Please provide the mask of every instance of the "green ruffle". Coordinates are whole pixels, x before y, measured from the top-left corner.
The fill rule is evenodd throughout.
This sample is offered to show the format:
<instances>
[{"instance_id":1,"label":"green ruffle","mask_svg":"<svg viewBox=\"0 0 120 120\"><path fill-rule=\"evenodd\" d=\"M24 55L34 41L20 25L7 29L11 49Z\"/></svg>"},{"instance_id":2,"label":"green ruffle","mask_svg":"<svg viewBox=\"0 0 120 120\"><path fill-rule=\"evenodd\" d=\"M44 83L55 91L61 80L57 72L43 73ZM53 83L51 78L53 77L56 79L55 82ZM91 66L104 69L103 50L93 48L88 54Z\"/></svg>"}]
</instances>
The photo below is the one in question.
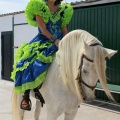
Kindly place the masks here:
<instances>
[{"instance_id":1,"label":"green ruffle","mask_svg":"<svg viewBox=\"0 0 120 120\"><path fill-rule=\"evenodd\" d=\"M14 88L15 93L20 94L25 92L25 90L32 89L36 88L37 87L45 80L47 71L45 71L45 72L41 74L36 78L34 82L30 82L26 83L21 86L15 87Z\"/></svg>"},{"instance_id":2,"label":"green ruffle","mask_svg":"<svg viewBox=\"0 0 120 120\"><path fill-rule=\"evenodd\" d=\"M62 27L63 27L68 24L71 19L71 18L73 14L73 9L71 5L71 4L62 3L60 6L59 10L54 14L51 13L50 18L50 20L54 23L58 21L60 18L61 20L61 15L60 15L62 11L64 14L62 18L62 25L63 23ZM56 16L56 14L57 14L57 15ZM67 21L64 21L65 20Z\"/></svg>"},{"instance_id":3,"label":"green ruffle","mask_svg":"<svg viewBox=\"0 0 120 120\"><path fill-rule=\"evenodd\" d=\"M51 13L47 5L41 0L30 0L30 1L27 6L25 10L25 13L28 24L32 25L33 26L38 27L38 25L36 21L37 20L34 20L35 15L40 15L43 19L45 23L45 24L50 20L54 23L61 19L61 12L63 12L64 13L62 19L62 23L61 27L63 27L67 25L70 21L73 14L73 9L71 5L71 4L62 3L60 6L59 10L54 14Z\"/></svg>"},{"instance_id":4,"label":"green ruffle","mask_svg":"<svg viewBox=\"0 0 120 120\"><path fill-rule=\"evenodd\" d=\"M68 25L71 19L73 14L73 6L72 8L71 4L67 4L63 3L61 5L64 9L64 13L62 19L62 23L61 28L67 25L67 23Z\"/></svg>"},{"instance_id":5,"label":"green ruffle","mask_svg":"<svg viewBox=\"0 0 120 120\"><path fill-rule=\"evenodd\" d=\"M60 6L59 10L54 14L52 14L51 12L50 17L49 19L54 23L55 23L59 20L60 20L61 17L60 16L61 12L64 11L64 7Z\"/></svg>"},{"instance_id":6,"label":"green ruffle","mask_svg":"<svg viewBox=\"0 0 120 120\"><path fill-rule=\"evenodd\" d=\"M13 67L14 69L12 73L11 74L11 79L14 80L15 80L16 73L19 71L22 71L26 69L32 62L36 60L36 59L41 61L42 62L46 63L50 63L52 62L55 55L55 53L50 56L47 56L47 57L43 55L43 52L39 52L39 50L37 49L42 48L48 48L52 46L54 44L49 42L40 44L40 42L34 42L31 44L25 43L21 45L21 47L16 51L14 64ZM30 62L25 63L22 67L18 68L16 68L17 63L21 61L21 60L25 60L32 56L32 54L33 56L35 52L36 54L32 59Z\"/></svg>"},{"instance_id":7,"label":"green ruffle","mask_svg":"<svg viewBox=\"0 0 120 120\"><path fill-rule=\"evenodd\" d=\"M44 2L41 0L30 0L30 3L29 1L25 10L25 13L28 24L32 25L33 26L38 27L38 25L36 21L37 20L34 20L35 15L40 15L43 19L45 23L47 23L49 19L50 14L49 16L50 12L50 11L48 7L45 3L46 2Z\"/></svg>"}]
</instances>

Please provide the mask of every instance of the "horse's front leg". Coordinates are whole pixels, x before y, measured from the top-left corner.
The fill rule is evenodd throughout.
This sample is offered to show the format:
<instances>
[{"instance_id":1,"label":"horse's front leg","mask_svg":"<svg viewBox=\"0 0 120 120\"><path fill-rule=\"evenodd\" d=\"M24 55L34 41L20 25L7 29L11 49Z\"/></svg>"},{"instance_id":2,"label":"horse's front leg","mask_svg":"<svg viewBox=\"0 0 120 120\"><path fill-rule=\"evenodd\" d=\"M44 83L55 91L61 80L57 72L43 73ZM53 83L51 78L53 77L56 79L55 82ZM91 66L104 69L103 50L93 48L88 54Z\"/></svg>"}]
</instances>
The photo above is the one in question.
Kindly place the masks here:
<instances>
[{"instance_id":1,"label":"horse's front leg","mask_svg":"<svg viewBox=\"0 0 120 120\"><path fill-rule=\"evenodd\" d=\"M75 110L65 112L65 116L64 120L74 120L75 117L78 110L78 108L74 109Z\"/></svg>"},{"instance_id":2,"label":"horse's front leg","mask_svg":"<svg viewBox=\"0 0 120 120\"><path fill-rule=\"evenodd\" d=\"M52 114L47 114L47 120L57 120L57 115L56 117L55 113L50 113Z\"/></svg>"},{"instance_id":3,"label":"horse's front leg","mask_svg":"<svg viewBox=\"0 0 120 120\"><path fill-rule=\"evenodd\" d=\"M47 120L57 120L58 117L57 110L55 112L54 107L51 106L49 110L47 107Z\"/></svg>"},{"instance_id":4,"label":"horse's front leg","mask_svg":"<svg viewBox=\"0 0 120 120\"><path fill-rule=\"evenodd\" d=\"M39 120L39 118L41 110L41 102L37 100L36 101L36 107L34 115L35 120Z\"/></svg>"}]
</instances>

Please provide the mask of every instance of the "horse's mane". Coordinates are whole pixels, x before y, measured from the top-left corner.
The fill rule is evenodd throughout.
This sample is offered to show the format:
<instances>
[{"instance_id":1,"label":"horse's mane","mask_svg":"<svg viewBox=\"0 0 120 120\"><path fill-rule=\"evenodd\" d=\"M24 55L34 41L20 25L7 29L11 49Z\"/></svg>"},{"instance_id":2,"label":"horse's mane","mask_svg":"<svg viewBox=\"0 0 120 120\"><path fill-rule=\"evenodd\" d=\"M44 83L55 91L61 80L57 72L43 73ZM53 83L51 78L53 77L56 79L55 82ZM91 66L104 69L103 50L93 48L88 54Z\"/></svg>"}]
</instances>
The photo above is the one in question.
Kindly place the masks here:
<instances>
[{"instance_id":1,"label":"horse's mane","mask_svg":"<svg viewBox=\"0 0 120 120\"><path fill-rule=\"evenodd\" d=\"M95 53L95 55L94 60L97 74L100 82L105 92L109 99L115 101L110 92L107 85L106 76L106 65L105 61L104 50L101 46L96 46L98 47L94 47Z\"/></svg>"},{"instance_id":2,"label":"horse's mane","mask_svg":"<svg viewBox=\"0 0 120 120\"><path fill-rule=\"evenodd\" d=\"M78 69L81 63L81 58L83 53L85 53L84 42L84 41L88 44L90 44L98 42L100 44L101 44L96 38L87 32L83 30L74 30L66 35L62 40L59 45L59 49L56 55L57 61L60 65L60 70L63 82L70 92L74 92L78 96L81 101L83 101L83 99L81 93L81 89L79 85L77 79L76 81L77 76L80 72L80 69ZM105 68L104 61L105 60L103 48L100 46L96 46L95 48L94 46L95 54L94 61L96 65L96 69L101 85L102 83L103 89L104 89L106 93L109 98L113 99L113 98L110 93L107 87L106 80Z\"/></svg>"}]
</instances>

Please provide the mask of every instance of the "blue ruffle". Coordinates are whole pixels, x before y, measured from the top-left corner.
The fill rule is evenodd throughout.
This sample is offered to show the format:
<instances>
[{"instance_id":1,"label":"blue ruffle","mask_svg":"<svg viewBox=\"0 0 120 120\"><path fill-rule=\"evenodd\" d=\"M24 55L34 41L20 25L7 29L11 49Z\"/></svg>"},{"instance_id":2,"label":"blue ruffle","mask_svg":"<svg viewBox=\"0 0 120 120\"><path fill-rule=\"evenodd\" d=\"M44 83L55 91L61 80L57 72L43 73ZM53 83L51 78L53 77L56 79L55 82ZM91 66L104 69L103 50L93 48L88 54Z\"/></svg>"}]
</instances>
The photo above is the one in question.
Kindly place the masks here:
<instances>
[{"instance_id":1,"label":"blue ruffle","mask_svg":"<svg viewBox=\"0 0 120 120\"><path fill-rule=\"evenodd\" d=\"M15 87L20 86L21 86L26 83L29 82L34 82L37 77L41 74L46 71L50 64L50 63L45 64L45 63L40 62L39 60L35 60L33 63L28 66L28 68L23 71L21 71L17 72L16 77L15 83Z\"/></svg>"}]
</instances>

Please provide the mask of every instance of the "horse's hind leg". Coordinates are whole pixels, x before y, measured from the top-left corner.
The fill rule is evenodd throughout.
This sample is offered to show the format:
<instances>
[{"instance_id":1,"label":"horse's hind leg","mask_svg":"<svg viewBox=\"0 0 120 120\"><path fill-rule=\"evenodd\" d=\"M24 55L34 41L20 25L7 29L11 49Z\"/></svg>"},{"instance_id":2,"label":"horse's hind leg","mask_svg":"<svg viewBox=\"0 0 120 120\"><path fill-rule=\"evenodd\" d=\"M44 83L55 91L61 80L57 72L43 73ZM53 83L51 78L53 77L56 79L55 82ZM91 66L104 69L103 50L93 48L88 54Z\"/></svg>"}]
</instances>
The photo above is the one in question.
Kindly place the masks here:
<instances>
[{"instance_id":1,"label":"horse's hind leg","mask_svg":"<svg viewBox=\"0 0 120 120\"><path fill-rule=\"evenodd\" d=\"M21 102L23 98L22 96L24 95L18 95L18 99L17 97L18 101L18 107L20 120L23 120L24 119L24 115L25 111L20 108L20 106Z\"/></svg>"},{"instance_id":2,"label":"horse's hind leg","mask_svg":"<svg viewBox=\"0 0 120 120\"><path fill-rule=\"evenodd\" d=\"M78 110L78 109L78 108L71 111L65 112L65 116L64 120L74 120L75 117Z\"/></svg>"},{"instance_id":3,"label":"horse's hind leg","mask_svg":"<svg viewBox=\"0 0 120 120\"><path fill-rule=\"evenodd\" d=\"M39 116L41 111L41 105L40 101L36 100L36 106L34 116L35 120L39 120Z\"/></svg>"}]
</instances>

